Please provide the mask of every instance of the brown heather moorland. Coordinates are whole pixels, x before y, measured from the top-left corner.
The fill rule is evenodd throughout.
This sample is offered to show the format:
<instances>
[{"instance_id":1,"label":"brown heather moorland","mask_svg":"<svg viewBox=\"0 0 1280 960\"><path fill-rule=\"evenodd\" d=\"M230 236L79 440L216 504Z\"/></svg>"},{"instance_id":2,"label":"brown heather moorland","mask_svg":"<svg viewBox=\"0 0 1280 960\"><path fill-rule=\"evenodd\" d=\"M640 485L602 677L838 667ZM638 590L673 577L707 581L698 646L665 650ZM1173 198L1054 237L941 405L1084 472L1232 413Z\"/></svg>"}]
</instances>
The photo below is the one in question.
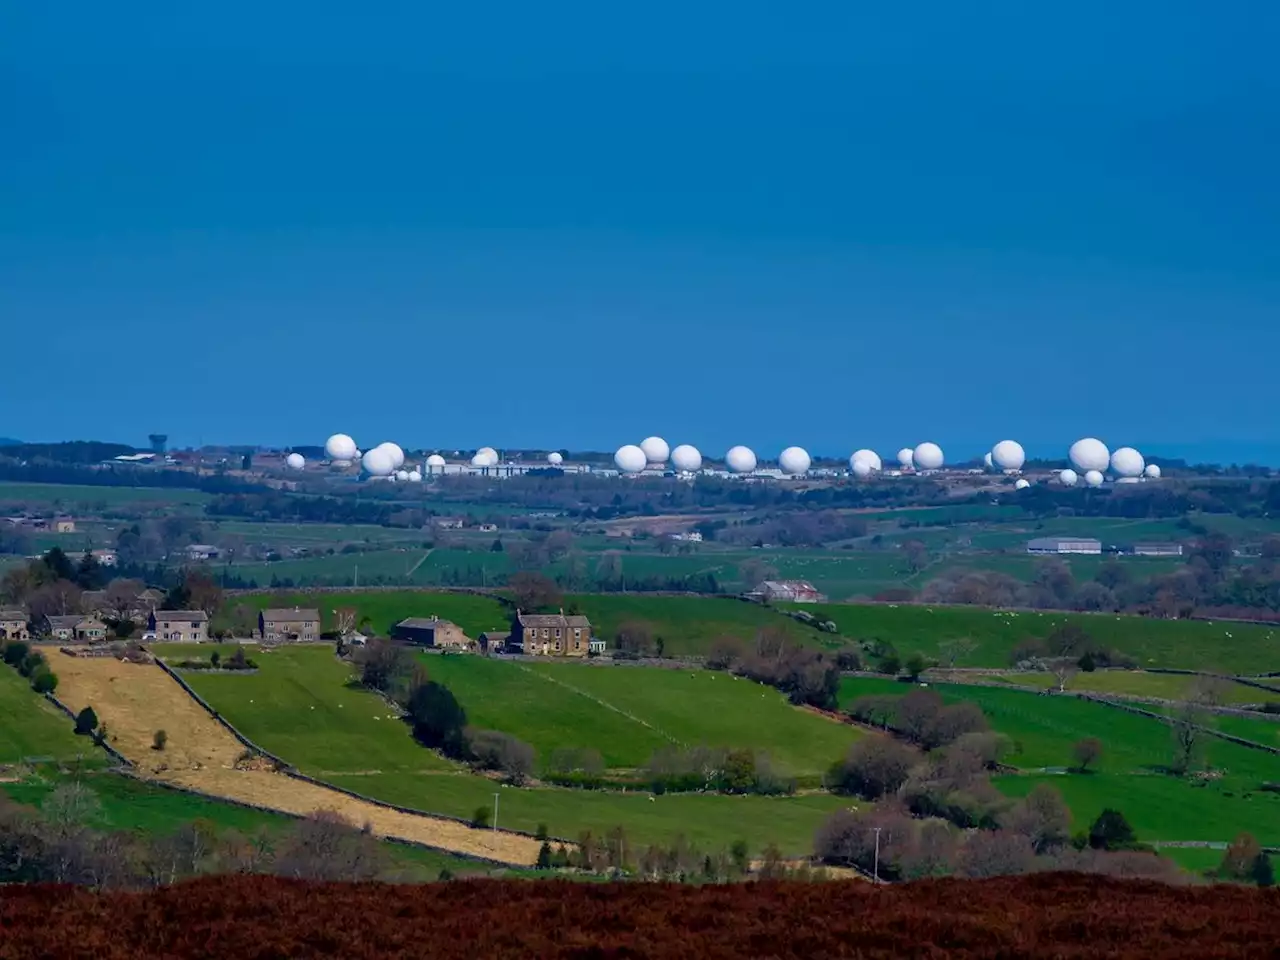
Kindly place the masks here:
<instances>
[{"instance_id":1,"label":"brown heather moorland","mask_svg":"<svg viewBox=\"0 0 1280 960\"><path fill-rule=\"evenodd\" d=\"M1280 893L1233 886L1181 887L1070 874L1045 874L984 881L937 880L877 888L863 882L767 882L704 886L477 880L417 886L319 884L249 875L204 879L143 893L95 893L68 887L10 887L0 893L0 959L9 960L80 958L119 960L152 957L222 960L333 957L349 960L412 958L727 958L1029 958L1184 958L1190 960L1273 957L1280 941Z\"/></svg>"}]
</instances>

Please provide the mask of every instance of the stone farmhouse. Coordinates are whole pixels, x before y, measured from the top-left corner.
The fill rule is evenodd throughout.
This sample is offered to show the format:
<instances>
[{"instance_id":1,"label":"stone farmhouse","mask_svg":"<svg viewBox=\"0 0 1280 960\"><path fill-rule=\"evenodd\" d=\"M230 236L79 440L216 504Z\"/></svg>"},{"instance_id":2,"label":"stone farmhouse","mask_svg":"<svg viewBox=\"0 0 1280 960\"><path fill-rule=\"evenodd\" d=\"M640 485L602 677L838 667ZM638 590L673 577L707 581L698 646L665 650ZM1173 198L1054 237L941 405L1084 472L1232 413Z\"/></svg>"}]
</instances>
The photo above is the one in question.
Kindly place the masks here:
<instances>
[{"instance_id":1,"label":"stone farmhouse","mask_svg":"<svg viewBox=\"0 0 1280 960\"><path fill-rule=\"evenodd\" d=\"M147 626L148 633L154 635L156 640L167 642L188 642L199 643L209 640L209 616L202 610L156 610L148 615Z\"/></svg>"},{"instance_id":2,"label":"stone farmhouse","mask_svg":"<svg viewBox=\"0 0 1280 960\"><path fill-rule=\"evenodd\" d=\"M17 608L0 609L0 640L9 641L25 641L29 639L28 616L25 610Z\"/></svg>"},{"instance_id":3,"label":"stone farmhouse","mask_svg":"<svg viewBox=\"0 0 1280 960\"><path fill-rule=\"evenodd\" d=\"M266 609L259 614L258 631L259 639L265 642L308 642L320 639L321 629L321 618L319 609L306 609L296 607L289 609Z\"/></svg>"},{"instance_id":4,"label":"stone farmhouse","mask_svg":"<svg viewBox=\"0 0 1280 960\"><path fill-rule=\"evenodd\" d=\"M46 617L44 623L44 631L48 637L57 641L73 643L86 643L103 642L107 639L108 629L107 625L95 617L78 614L70 615L51 615Z\"/></svg>"},{"instance_id":5,"label":"stone farmhouse","mask_svg":"<svg viewBox=\"0 0 1280 960\"><path fill-rule=\"evenodd\" d=\"M511 633L507 643L508 652L518 652L527 655L566 657L587 657L591 650L591 624L585 616L575 615L565 615L562 610L557 614L528 614L517 611L513 618Z\"/></svg>"}]
</instances>

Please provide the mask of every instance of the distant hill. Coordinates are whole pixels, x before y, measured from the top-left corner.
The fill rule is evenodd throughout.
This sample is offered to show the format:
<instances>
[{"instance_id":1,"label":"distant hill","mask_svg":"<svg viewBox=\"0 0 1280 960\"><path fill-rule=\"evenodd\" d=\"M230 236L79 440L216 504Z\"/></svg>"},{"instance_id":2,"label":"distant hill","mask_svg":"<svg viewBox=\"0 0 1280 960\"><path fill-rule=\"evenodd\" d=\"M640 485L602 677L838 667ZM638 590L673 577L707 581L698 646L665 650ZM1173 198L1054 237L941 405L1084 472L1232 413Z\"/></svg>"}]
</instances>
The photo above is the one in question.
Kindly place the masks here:
<instances>
[{"instance_id":1,"label":"distant hill","mask_svg":"<svg viewBox=\"0 0 1280 960\"><path fill-rule=\"evenodd\" d=\"M23 442L17 439L0 437L0 446L17 446L22 445Z\"/></svg>"}]
</instances>

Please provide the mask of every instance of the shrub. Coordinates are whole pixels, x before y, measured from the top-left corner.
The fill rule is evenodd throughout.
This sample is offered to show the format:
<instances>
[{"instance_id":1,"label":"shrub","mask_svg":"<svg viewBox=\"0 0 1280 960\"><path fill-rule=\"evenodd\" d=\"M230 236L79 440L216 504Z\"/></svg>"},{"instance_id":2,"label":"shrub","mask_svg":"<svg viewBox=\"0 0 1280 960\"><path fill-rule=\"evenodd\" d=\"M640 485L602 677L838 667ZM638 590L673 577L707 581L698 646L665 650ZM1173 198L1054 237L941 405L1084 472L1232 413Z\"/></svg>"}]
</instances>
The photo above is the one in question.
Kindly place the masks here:
<instances>
[{"instance_id":1,"label":"shrub","mask_svg":"<svg viewBox=\"0 0 1280 960\"><path fill-rule=\"evenodd\" d=\"M32 675L30 679L32 688L39 694L52 694L58 686L58 677L46 667L40 666Z\"/></svg>"},{"instance_id":2,"label":"shrub","mask_svg":"<svg viewBox=\"0 0 1280 960\"><path fill-rule=\"evenodd\" d=\"M1136 836L1131 826L1121 812L1111 808L1105 808L1091 826L1086 840L1091 848L1115 851L1135 848L1137 844Z\"/></svg>"},{"instance_id":3,"label":"shrub","mask_svg":"<svg viewBox=\"0 0 1280 960\"><path fill-rule=\"evenodd\" d=\"M23 676L30 678L39 667L47 666L47 661L43 653L36 651L31 651L26 654L18 666L19 673Z\"/></svg>"},{"instance_id":4,"label":"shrub","mask_svg":"<svg viewBox=\"0 0 1280 960\"><path fill-rule=\"evenodd\" d=\"M477 806L471 819L470 826L474 829L483 829L489 827L491 822L491 812L489 806L485 805Z\"/></svg>"},{"instance_id":5,"label":"shrub","mask_svg":"<svg viewBox=\"0 0 1280 960\"><path fill-rule=\"evenodd\" d=\"M27 643L19 641L11 641L4 646L3 651L3 658L5 663L11 667L18 668L26 658L30 652L30 648Z\"/></svg>"},{"instance_id":6,"label":"shrub","mask_svg":"<svg viewBox=\"0 0 1280 960\"><path fill-rule=\"evenodd\" d=\"M162 729L155 731L153 738L152 748L157 751L161 751L165 750L167 743L167 732Z\"/></svg>"},{"instance_id":7,"label":"shrub","mask_svg":"<svg viewBox=\"0 0 1280 960\"><path fill-rule=\"evenodd\" d=\"M534 770L536 755L533 747L513 736L501 732L488 730L468 730L465 734L468 752L481 768L502 772L511 783L522 784Z\"/></svg>"},{"instance_id":8,"label":"shrub","mask_svg":"<svg viewBox=\"0 0 1280 960\"><path fill-rule=\"evenodd\" d=\"M91 706L86 706L77 715L75 721L74 732L78 735L87 735L93 732L99 726L99 720L95 712Z\"/></svg>"},{"instance_id":9,"label":"shrub","mask_svg":"<svg viewBox=\"0 0 1280 960\"><path fill-rule=\"evenodd\" d=\"M465 740L466 714L453 695L446 687L432 680L415 686L406 705L412 725L414 737L425 746L440 749L450 756L465 757L467 753Z\"/></svg>"},{"instance_id":10,"label":"shrub","mask_svg":"<svg viewBox=\"0 0 1280 960\"><path fill-rule=\"evenodd\" d=\"M828 787L832 792L852 794L874 801L887 794L893 794L905 783L912 769L921 759L920 753L890 737L872 735L855 742L844 759L833 766L828 778Z\"/></svg>"}]
</instances>

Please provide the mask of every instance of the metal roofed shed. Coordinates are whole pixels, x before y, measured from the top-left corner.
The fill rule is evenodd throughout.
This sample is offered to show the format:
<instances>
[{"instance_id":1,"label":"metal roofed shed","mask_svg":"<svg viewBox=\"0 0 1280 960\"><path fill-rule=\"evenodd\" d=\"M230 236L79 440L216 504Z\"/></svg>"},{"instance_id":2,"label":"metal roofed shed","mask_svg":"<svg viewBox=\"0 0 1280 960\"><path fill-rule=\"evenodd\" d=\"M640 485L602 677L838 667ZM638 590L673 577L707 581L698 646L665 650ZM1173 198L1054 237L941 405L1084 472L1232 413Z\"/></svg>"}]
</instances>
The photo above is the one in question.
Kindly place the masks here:
<instances>
[{"instance_id":1,"label":"metal roofed shed","mask_svg":"<svg viewBox=\"0 0 1280 960\"><path fill-rule=\"evenodd\" d=\"M1027 544L1027 553L1037 555L1100 555L1102 551L1102 544L1100 540L1091 538L1071 537L1046 537L1030 540Z\"/></svg>"}]
</instances>

